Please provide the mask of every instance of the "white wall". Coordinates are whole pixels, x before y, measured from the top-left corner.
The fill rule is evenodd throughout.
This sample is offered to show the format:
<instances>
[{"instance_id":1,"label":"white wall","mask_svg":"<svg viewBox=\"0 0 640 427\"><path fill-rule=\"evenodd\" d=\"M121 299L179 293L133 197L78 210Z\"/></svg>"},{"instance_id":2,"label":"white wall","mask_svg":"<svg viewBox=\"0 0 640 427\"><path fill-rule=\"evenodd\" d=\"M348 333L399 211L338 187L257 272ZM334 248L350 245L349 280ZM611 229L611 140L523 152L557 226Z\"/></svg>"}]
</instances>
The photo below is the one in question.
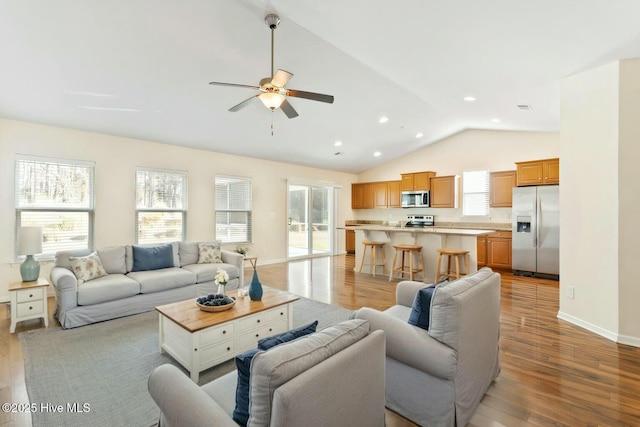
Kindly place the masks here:
<instances>
[{"instance_id":1,"label":"white wall","mask_svg":"<svg viewBox=\"0 0 640 427\"><path fill-rule=\"evenodd\" d=\"M640 158L640 122L638 118L640 107L640 59L620 61L619 154L618 187L619 203L619 326L620 341L640 346L640 311L637 307L640 303L640 263L638 259L640 238L640 183L638 165Z\"/></svg>"},{"instance_id":2,"label":"white wall","mask_svg":"<svg viewBox=\"0 0 640 427\"><path fill-rule=\"evenodd\" d=\"M402 173L426 171L436 171L438 176L457 175L462 176L463 171L480 170L498 171L515 170L516 166L514 162L559 157L559 134L552 132L527 132L509 131L467 130L428 146L411 154L389 162L381 166L358 175L358 182L400 180ZM467 220L475 222L486 221L504 223L511 223L511 208L491 209L489 219L462 218L462 208L457 209L363 209L353 211L356 219L399 220L406 219L407 214L432 214L436 216L436 221L456 221Z\"/></svg>"},{"instance_id":3,"label":"white wall","mask_svg":"<svg viewBox=\"0 0 640 427\"><path fill-rule=\"evenodd\" d=\"M137 166L188 171L188 192L187 239L192 240L212 239L214 235L214 179L216 174L248 177L252 178L253 196L253 241L251 252L259 257L259 263L279 261L286 259L286 180L291 178L332 183L342 186L339 215L341 220L350 217L350 184L356 180L355 175L181 147L141 140L125 138L10 120L0 119L0 241L5 242L0 247L0 300L8 300L7 284L20 280L19 263L14 262L13 238L15 221L14 198L14 166L16 154L95 161L96 165L95 188L95 247L101 247L133 243L135 238L135 170ZM51 263L42 265L41 276L48 277ZM344 248L344 241L339 244ZM235 249L235 244L228 249Z\"/></svg>"},{"instance_id":4,"label":"white wall","mask_svg":"<svg viewBox=\"0 0 640 427\"><path fill-rule=\"evenodd\" d=\"M613 339L618 331L618 244L619 234L618 167L618 104L619 68L617 63L613 63L566 78L561 83L561 112L560 155L561 159L560 226L562 237L560 249L560 273L561 279L559 316ZM574 286L574 299L567 298L567 286Z\"/></svg>"}]
</instances>

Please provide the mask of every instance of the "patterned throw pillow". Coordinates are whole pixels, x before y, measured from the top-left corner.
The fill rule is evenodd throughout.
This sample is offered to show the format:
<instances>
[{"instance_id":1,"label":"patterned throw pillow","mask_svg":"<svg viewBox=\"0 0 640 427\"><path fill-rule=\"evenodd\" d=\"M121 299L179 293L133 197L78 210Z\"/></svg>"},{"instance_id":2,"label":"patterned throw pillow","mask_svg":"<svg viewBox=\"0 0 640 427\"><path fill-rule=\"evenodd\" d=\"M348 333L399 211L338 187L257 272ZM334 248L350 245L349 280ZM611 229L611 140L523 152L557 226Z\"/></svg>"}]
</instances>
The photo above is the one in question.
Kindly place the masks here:
<instances>
[{"instance_id":1,"label":"patterned throw pillow","mask_svg":"<svg viewBox=\"0 0 640 427\"><path fill-rule=\"evenodd\" d=\"M198 264L211 263L222 263L221 254L221 247L220 243L198 243L199 251L199 257L197 262Z\"/></svg>"},{"instance_id":2,"label":"patterned throw pillow","mask_svg":"<svg viewBox=\"0 0 640 427\"><path fill-rule=\"evenodd\" d=\"M98 255L94 252L84 257L69 257L71 268L73 272L78 280L79 284L88 281L107 275L105 270Z\"/></svg>"}]
</instances>

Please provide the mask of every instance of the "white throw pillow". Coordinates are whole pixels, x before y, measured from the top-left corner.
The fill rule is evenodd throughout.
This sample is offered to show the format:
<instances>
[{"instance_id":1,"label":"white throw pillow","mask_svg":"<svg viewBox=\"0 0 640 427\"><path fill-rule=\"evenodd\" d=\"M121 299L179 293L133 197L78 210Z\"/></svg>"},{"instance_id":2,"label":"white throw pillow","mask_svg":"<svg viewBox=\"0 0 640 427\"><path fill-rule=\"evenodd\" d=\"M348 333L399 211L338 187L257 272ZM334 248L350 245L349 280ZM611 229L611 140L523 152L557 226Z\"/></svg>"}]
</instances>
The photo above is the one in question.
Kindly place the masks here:
<instances>
[{"instance_id":1,"label":"white throw pillow","mask_svg":"<svg viewBox=\"0 0 640 427\"><path fill-rule=\"evenodd\" d=\"M209 263L222 263L221 254L221 244L219 243L205 242L207 243L198 243L199 251L198 264Z\"/></svg>"},{"instance_id":2,"label":"white throw pillow","mask_svg":"<svg viewBox=\"0 0 640 427\"><path fill-rule=\"evenodd\" d=\"M84 257L70 257L69 259L72 271L80 283L108 275L105 270L98 255L95 252Z\"/></svg>"}]
</instances>

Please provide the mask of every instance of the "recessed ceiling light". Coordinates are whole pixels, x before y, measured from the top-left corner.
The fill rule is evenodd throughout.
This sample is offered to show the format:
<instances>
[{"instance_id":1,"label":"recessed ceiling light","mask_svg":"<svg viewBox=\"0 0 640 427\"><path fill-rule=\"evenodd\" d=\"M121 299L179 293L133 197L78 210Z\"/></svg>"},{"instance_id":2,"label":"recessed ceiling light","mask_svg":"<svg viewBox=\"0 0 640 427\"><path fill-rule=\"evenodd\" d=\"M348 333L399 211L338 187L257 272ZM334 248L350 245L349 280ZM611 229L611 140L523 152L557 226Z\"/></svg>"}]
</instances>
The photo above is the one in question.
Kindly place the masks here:
<instances>
[{"instance_id":1,"label":"recessed ceiling light","mask_svg":"<svg viewBox=\"0 0 640 427\"><path fill-rule=\"evenodd\" d=\"M338 140L339 141L335 141L334 144L334 146L339 147L337 146L341 146L343 144L342 142Z\"/></svg>"},{"instance_id":2,"label":"recessed ceiling light","mask_svg":"<svg viewBox=\"0 0 640 427\"><path fill-rule=\"evenodd\" d=\"M500 119L496 118L492 119L491 118L491 122L496 123L500 123Z\"/></svg>"},{"instance_id":3,"label":"recessed ceiling light","mask_svg":"<svg viewBox=\"0 0 640 427\"><path fill-rule=\"evenodd\" d=\"M476 98L472 96L467 96L463 98L464 101L471 102L476 101Z\"/></svg>"},{"instance_id":4,"label":"recessed ceiling light","mask_svg":"<svg viewBox=\"0 0 640 427\"><path fill-rule=\"evenodd\" d=\"M372 154L376 157L377 157L381 156L381 152L377 151Z\"/></svg>"},{"instance_id":5,"label":"recessed ceiling light","mask_svg":"<svg viewBox=\"0 0 640 427\"><path fill-rule=\"evenodd\" d=\"M384 116L382 116L379 120L380 123L384 123L388 122L389 118L388 120L388 117Z\"/></svg>"},{"instance_id":6,"label":"recessed ceiling light","mask_svg":"<svg viewBox=\"0 0 640 427\"><path fill-rule=\"evenodd\" d=\"M417 138L421 138L425 135L421 132L419 132L414 136Z\"/></svg>"}]
</instances>

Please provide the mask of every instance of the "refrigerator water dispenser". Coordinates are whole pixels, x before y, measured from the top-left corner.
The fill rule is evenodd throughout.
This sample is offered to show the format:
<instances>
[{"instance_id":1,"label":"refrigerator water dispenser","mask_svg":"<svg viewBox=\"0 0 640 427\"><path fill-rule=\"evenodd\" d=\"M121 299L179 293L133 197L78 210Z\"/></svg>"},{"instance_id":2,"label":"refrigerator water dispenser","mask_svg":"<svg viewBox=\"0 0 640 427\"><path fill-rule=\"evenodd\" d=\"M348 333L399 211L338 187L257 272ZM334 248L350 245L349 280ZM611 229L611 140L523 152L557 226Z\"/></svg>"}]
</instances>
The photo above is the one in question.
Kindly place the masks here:
<instances>
[{"instance_id":1,"label":"refrigerator water dispenser","mask_svg":"<svg viewBox=\"0 0 640 427\"><path fill-rule=\"evenodd\" d=\"M529 216L517 216L517 226L516 231L519 233L530 233L531 231L531 217Z\"/></svg>"}]
</instances>

